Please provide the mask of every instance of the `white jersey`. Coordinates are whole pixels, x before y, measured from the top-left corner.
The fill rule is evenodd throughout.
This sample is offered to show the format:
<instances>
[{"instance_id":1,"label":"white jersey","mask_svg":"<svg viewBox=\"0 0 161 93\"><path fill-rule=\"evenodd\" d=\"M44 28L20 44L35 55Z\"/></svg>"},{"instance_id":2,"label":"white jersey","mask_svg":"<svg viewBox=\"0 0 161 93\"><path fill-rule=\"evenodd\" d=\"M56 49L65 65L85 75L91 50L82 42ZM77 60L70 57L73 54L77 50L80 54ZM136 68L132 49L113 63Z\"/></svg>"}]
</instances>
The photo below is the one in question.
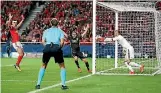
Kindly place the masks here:
<instances>
[{"instance_id":1,"label":"white jersey","mask_svg":"<svg viewBox=\"0 0 161 93\"><path fill-rule=\"evenodd\" d=\"M130 44L123 36L119 35L113 38L114 42L115 41L117 40L120 45L124 48L128 49L132 47Z\"/></svg>"}]
</instances>

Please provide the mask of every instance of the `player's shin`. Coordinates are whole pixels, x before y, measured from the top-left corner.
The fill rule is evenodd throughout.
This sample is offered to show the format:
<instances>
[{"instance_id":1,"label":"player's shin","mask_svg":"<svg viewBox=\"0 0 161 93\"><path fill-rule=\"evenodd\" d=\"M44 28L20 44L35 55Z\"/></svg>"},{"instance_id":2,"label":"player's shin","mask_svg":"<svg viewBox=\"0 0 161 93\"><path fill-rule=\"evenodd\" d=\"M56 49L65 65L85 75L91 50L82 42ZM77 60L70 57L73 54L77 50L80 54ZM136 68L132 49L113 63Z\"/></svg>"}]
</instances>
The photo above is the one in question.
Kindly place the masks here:
<instances>
[{"instance_id":1,"label":"player's shin","mask_svg":"<svg viewBox=\"0 0 161 93\"><path fill-rule=\"evenodd\" d=\"M89 64L87 60L86 59L82 59L82 61L84 61L88 71L90 71L89 66Z\"/></svg>"},{"instance_id":2,"label":"player's shin","mask_svg":"<svg viewBox=\"0 0 161 93\"><path fill-rule=\"evenodd\" d=\"M43 67L41 67L39 73L38 78L37 85L40 85L42 80L45 73L45 68Z\"/></svg>"},{"instance_id":3,"label":"player's shin","mask_svg":"<svg viewBox=\"0 0 161 93\"><path fill-rule=\"evenodd\" d=\"M24 55L23 49L19 48L18 47L17 51L19 55L17 59L16 65L19 66L20 63Z\"/></svg>"},{"instance_id":4,"label":"player's shin","mask_svg":"<svg viewBox=\"0 0 161 93\"><path fill-rule=\"evenodd\" d=\"M140 67L142 66L134 62L130 62L129 65L131 66Z\"/></svg>"},{"instance_id":5,"label":"player's shin","mask_svg":"<svg viewBox=\"0 0 161 93\"><path fill-rule=\"evenodd\" d=\"M65 68L61 68L60 74L61 78L62 85L65 86L66 76L66 72Z\"/></svg>"},{"instance_id":6,"label":"player's shin","mask_svg":"<svg viewBox=\"0 0 161 93\"><path fill-rule=\"evenodd\" d=\"M80 67L78 61L79 60L75 60L75 64L76 64L79 69Z\"/></svg>"},{"instance_id":7,"label":"player's shin","mask_svg":"<svg viewBox=\"0 0 161 93\"><path fill-rule=\"evenodd\" d=\"M129 66L128 62L125 62L125 64L129 69L131 72L135 72L134 71L130 65Z\"/></svg>"},{"instance_id":8,"label":"player's shin","mask_svg":"<svg viewBox=\"0 0 161 93\"><path fill-rule=\"evenodd\" d=\"M91 70L89 68L89 63L87 62L85 62L85 64L87 68L87 70Z\"/></svg>"},{"instance_id":9,"label":"player's shin","mask_svg":"<svg viewBox=\"0 0 161 93\"><path fill-rule=\"evenodd\" d=\"M23 57L23 55L19 55L17 59L16 65L19 66L20 63Z\"/></svg>"}]
</instances>

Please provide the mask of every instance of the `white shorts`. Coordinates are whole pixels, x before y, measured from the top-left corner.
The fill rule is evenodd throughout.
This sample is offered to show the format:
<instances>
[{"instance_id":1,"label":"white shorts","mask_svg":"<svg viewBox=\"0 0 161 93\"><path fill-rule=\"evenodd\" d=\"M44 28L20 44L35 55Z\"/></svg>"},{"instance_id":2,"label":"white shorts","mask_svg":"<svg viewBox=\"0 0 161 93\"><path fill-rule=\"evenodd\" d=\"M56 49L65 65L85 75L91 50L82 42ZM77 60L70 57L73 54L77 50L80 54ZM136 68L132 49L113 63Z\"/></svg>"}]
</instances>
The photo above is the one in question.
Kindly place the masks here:
<instances>
[{"instance_id":1,"label":"white shorts","mask_svg":"<svg viewBox=\"0 0 161 93\"><path fill-rule=\"evenodd\" d=\"M23 48L21 43L19 42L15 42L17 43L12 43L13 46L16 51L18 50L16 49L20 48L18 47Z\"/></svg>"},{"instance_id":2,"label":"white shorts","mask_svg":"<svg viewBox=\"0 0 161 93\"><path fill-rule=\"evenodd\" d=\"M134 48L131 46L130 48L126 49L125 59L133 59L134 57Z\"/></svg>"}]
</instances>

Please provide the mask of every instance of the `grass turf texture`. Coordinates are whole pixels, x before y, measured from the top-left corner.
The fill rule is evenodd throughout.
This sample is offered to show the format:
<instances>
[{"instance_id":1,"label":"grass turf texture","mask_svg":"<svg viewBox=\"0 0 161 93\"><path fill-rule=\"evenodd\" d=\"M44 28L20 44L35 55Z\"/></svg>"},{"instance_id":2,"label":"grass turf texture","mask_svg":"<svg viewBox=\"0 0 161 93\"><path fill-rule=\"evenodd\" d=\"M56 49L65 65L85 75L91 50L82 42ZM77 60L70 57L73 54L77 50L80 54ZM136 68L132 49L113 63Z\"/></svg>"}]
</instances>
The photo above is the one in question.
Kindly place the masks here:
<instances>
[{"instance_id":1,"label":"grass turf texture","mask_svg":"<svg viewBox=\"0 0 161 93\"><path fill-rule=\"evenodd\" d=\"M68 85L70 89L65 91L60 89L60 86L46 90L45 90L38 93L108 93L157 93L161 93L161 75L151 76L109 76L93 75L93 76L69 83L66 85ZM2 93L26 93L34 90L40 66L41 66L41 59L37 59L37 58L32 59L24 58L21 66L22 70L23 71L19 72L12 66L15 63L16 59L8 58L2 58L1 61L1 70L2 80L1 82L2 86L1 91L2 89ZM42 83L41 88L49 86L60 83L60 71L58 65L53 62L52 58L51 58ZM65 62L67 70L67 80L69 80L81 77L89 74L87 71L84 63L80 61L79 62L83 72L82 73L78 73L73 59L71 58L65 58ZM92 59L88 59L89 63L91 64Z\"/></svg>"},{"instance_id":2,"label":"grass turf texture","mask_svg":"<svg viewBox=\"0 0 161 93\"><path fill-rule=\"evenodd\" d=\"M97 66L96 64L96 70L97 72L102 71L104 72L102 73L121 74L128 74L129 72L129 70L124 63L124 58L118 58L118 68L115 68L114 64L115 60L114 58L97 58L96 61ZM134 68L134 69L136 73L137 74L148 74L150 75L158 70L159 69L155 67L158 67L158 61L157 63L156 58L136 58L131 61L133 62L137 62L135 63L143 64L145 66L144 71L145 72L141 73L140 72L139 68Z\"/></svg>"}]
</instances>

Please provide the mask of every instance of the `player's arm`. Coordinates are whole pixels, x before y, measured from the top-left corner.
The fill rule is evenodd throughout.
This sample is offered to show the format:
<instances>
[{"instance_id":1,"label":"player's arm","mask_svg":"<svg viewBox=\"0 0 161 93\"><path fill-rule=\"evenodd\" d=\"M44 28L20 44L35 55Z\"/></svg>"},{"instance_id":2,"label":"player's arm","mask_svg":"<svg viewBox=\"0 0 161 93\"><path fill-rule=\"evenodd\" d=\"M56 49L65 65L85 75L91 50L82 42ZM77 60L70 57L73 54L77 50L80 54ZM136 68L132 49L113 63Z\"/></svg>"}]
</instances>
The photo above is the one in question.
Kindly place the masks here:
<instances>
[{"instance_id":1,"label":"player's arm","mask_svg":"<svg viewBox=\"0 0 161 93\"><path fill-rule=\"evenodd\" d=\"M60 41L60 47L62 48L64 45L64 39L63 37Z\"/></svg>"},{"instance_id":2,"label":"player's arm","mask_svg":"<svg viewBox=\"0 0 161 93\"><path fill-rule=\"evenodd\" d=\"M109 42L113 41L112 38L105 38L104 42L105 40L105 42Z\"/></svg>"},{"instance_id":3,"label":"player's arm","mask_svg":"<svg viewBox=\"0 0 161 93\"><path fill-rule=\"evenodd\" d=\"M60 38L60 47L62 48L64 45L64 31L62 31Z\"/></svg>"},{"instance_id":4,"label":"player's arm","mask_svg":"<svg viewBox=\"0 0 161 93\"><path fill-rule=\"evenodd\" d=\"M42 43L45 47L46 42L43 38L42 41Z\"/></svg>"},{"instance_id":5,"label":"player's arm","mask_svg":"<svg viewBox=\"0 0 161 93\"><path fill-rule=\"evenodd\" d=\"M12 16L10 12L9 15L9 19L6 23L7 26L9 27L11 24L11 20L13 16L13 14Z\"/></svg>"},{"instance_id":6,"label":"player's arm","mask_svg":"<svg viewBox=\"0 0 161 93\"><path fill-rule=\"evenodd\" d=\"M25 19L23 15L21 15L22 20L20 22L17 26L16 28L18 29L22 24L24 20Z\"/></svg>"},{"instance_id":7,"label":"player's arm","mask_svg":"<svg viewBox=\"0 0 161 93\"><path fill-rule=\"evenodd\" d=\"M115 36L117 37L112 38L112 41L116 41L120 39L120 36Z\"/></svg>"},{"instance_id":8,"label":"player's arm","mask_svg":"<svg viewBox=\"0 0 161 93\"><path fill-rule=\"evenodd\" d=\"M64 36L67 38L68 38L68 35L63 31Z\"/></svg>"},{"instance_id":9,"label":"player's arm","mask_svg":"<svg viewBox=\"0 0 161 93\"><path fill-rule=\"evenodd\" d=\"M81 36L84 37L84 35L88 32L89 26L89 25L88 23L86 28L85 26L84 29L85 30Z\"/></svg>"},{"instance_id":10,"label":"player's arm","mask_svg":"<svg viewBox=\"0 0 161 93\"><path fill-rule=\"evenodd\" d=\"M120 36L117 36L113 38L107 38L103 41L107 42L116 41L120 39Z\"/></svg>"},{"instance_id":11,"label":"player's arm","mask_svg":"<svg viewBox=\"0 0 161 93\"><path fill-rule=\"evenodd\" d=\"M46 36L45 38L46 34L45 33L46 31L43 32L42 41L42 43L45 47L46 43L46 38L45 40Z\"/></svg>"}]
</instances>

